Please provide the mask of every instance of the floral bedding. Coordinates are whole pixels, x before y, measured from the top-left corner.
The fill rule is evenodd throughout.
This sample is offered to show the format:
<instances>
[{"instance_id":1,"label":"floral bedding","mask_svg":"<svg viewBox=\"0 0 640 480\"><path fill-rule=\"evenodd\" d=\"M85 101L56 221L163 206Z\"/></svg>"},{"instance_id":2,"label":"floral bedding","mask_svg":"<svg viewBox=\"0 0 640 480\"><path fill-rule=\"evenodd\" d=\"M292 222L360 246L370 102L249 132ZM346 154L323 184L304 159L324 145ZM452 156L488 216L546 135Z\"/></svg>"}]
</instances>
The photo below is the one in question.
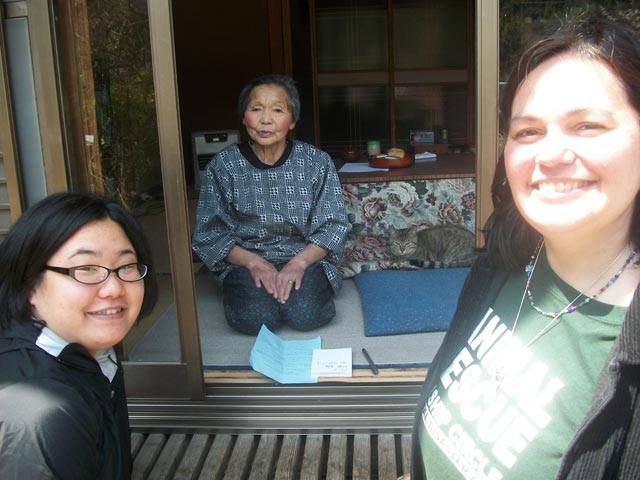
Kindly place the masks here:
<instances>
[{"instance_id":1,"label":"floral bedding","mask_svg":"<svg viewBox=\"0 0 640 480\"><path fill-rule=\"evenodd\" d=\"M349 278L363 271L394 269L417 269L425 267L413 265L407 260L394 258L388 248L389 227L404 228L414 225L424 228L442 224L458 224L475 233L476 190L474 177L449 179L343 184L342 189L348 217L352 227L346 241L344 261L340 267L340 273L343 278ZM432 265L432 267L446 267L446 265Z\"/></svg>"}]
</instances>

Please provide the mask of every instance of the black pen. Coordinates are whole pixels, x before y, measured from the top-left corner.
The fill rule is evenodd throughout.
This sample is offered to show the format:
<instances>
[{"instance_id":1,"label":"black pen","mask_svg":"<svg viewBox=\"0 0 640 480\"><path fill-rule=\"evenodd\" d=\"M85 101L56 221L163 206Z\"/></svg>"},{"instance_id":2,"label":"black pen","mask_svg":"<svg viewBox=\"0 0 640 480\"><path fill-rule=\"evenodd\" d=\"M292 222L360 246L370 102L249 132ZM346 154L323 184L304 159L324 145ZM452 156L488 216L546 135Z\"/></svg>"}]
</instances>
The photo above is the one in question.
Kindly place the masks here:
<instances>
[{"instance_id":1,"label":"black pen","mask_svg":"<svg viewBox=\"0 0 640 480\"><path fill-rule=\"evenodd\" d=\"M370 356L365 348L362 348L362 352L366 359L370 367L370 368L374 375L378 375L378 369L377 367Z\"/></svg>"}]
</instances>

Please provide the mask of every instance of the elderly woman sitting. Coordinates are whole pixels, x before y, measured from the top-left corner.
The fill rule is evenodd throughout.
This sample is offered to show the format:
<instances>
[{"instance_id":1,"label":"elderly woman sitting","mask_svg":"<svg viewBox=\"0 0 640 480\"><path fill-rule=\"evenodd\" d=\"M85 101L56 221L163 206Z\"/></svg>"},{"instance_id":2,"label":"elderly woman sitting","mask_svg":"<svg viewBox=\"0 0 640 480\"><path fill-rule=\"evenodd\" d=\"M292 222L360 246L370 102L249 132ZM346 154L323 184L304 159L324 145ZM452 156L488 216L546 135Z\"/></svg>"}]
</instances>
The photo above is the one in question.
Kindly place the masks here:
<instances>
[{"instance_id":1,"label":"elderly woman sitting","mask_svg":"<svg viewBox=\"0 0 640 480\"><path fill-rule=\"evenodd\" d=\"M218 153L206 168L196 214L197 223L193 238L193 249L207 266L222 280L225 313L229 326L245 334L256 335L263 324L274 331L285 324L297 330L310 330L328 323L335 315L333 297L342 285L337 268L342 259L345 239L349 228L338 178L331 157L318 148L300 141L287 139L288 132L294 129L300 113L299 95L292 79L279 75L267 75L256 78L243 88L239 98L239 111L250 138L249 142L230 146Z\"/></svg>"}]
</instances>

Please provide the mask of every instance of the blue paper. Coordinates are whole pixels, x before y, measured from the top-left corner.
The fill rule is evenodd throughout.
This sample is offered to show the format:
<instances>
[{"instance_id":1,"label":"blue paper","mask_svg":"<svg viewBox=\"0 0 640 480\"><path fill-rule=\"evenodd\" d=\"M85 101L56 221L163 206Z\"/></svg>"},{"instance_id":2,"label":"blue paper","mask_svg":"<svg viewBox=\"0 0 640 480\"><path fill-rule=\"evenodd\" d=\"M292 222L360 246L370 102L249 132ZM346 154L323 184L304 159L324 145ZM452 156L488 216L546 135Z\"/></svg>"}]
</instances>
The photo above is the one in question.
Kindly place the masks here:
<instances>
[{"instance_id":1,"label":"blue paper","mask_svg":"<svg viewBox=\"0 0 640 480\"><path fill-rule=\"evenodd\" d=\"M321 340L320 336L310 340L291 340L285 341L270 331L267 327L263 325L256 339L250 355L250 363L253 369L283 384L298 383L317 383L318 378L311 375L311 368L313 349L321 349Z\"/></svg>"}]
</instances>

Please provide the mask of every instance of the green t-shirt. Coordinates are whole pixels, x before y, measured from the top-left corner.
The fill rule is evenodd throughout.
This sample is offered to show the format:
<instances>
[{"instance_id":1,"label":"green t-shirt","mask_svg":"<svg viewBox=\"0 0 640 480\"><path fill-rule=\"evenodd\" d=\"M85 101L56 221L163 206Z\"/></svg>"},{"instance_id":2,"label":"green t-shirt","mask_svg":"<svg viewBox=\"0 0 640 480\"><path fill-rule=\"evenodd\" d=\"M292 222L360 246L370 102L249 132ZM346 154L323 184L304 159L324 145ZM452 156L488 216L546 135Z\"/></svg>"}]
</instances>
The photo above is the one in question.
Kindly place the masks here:
<instances>
[{"instance_id":1,"label":"green t-shirt","mask_svg":"<svg viewBox=\"0 0 640 480\"><path fill-rule=\"evenodd\" d=\"M527 345L552 319L534 311L526 297L513 337L511 331L527 279L523 272L511 275L490 309L464 344L459 346L459 352L449 366L445 365L422 411L419 438L423 462L428 479L552 479L557 475L563 454L590 405L595 383L613 343L619 334L626 309L592 301L570 314L566 314L532 344ZM561 312L579 293L554 274L543 251L535 271L531 288L536 305L548 312Z\"/></svg>"}]
</instances>

